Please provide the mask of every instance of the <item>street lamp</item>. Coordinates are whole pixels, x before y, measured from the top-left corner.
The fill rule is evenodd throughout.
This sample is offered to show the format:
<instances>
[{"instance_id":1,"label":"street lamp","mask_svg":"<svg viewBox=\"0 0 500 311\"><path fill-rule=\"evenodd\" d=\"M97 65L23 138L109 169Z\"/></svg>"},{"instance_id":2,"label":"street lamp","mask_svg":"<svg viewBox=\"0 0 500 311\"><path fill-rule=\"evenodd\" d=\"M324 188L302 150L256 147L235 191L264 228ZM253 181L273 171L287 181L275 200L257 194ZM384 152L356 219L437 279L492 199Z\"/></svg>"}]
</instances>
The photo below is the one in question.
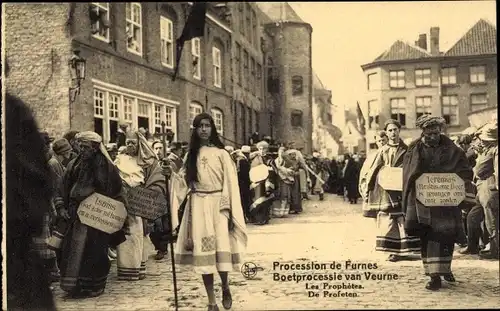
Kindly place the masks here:
<instances>
[{"instance_id":1,"label":"street lamp","mask_svg":"<svg viewBox=\"0 0 500 311\"><path fill-rule=\"evenodd\" d=\"M74 50L72 56L68 62L72 84L69 90L70 92L70 102L75 102L76 96L80 94L80 90L81 82L85 79L86 69L86 60L80 56L80 50Z\"/></svg>"}]
</instances>

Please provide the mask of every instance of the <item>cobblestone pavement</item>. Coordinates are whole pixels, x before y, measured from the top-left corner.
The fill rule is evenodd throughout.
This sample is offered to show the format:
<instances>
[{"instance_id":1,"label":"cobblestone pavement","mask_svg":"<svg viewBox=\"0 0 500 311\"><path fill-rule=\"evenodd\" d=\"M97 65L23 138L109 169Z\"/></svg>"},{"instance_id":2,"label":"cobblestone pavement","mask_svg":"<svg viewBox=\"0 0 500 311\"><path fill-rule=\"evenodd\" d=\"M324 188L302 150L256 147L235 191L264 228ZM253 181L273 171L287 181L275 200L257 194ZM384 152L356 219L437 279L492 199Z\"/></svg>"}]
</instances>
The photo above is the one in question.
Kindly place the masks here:
<instances>
[{"instance_id":1,"label":"cobblestone pavement","mask_svg":"<svg viewBox=\"0 0 500 311\"><path fill-rule=\"evenodd\" d=\"M328 195L322 203L316 199L304 203L304 212L299 215L291 215L284 219L273 219L268 226L249 226L249 244L245 260L261 268L252 279L245 279L240 272L231 273L230 280L233 298L233 310L273 310L385 308L389 309L410 308L491 308L500 306L499 261L485 261L473 256L455 254L453 269L457 281L454 285L443 282L443 290L431 293L424 288L426 280L420 259L395 263L385 261L387 255L374 252L375 234L375 221L361 217L361 205L348 205L335 195ZM56 283L55 294L59 310L173 310L173 298L170 260L155 261L152 257L148 263L148 274L145 280L130 282L117 281L116 265L113 264L105 293L100 297L81 300L67 299ZM177 266L177 272L180 310L206 310L206 296L200 276L194 274L189 268ZM276 273L283 278L295 277L329 276L332 281L275 281ZM286 264L306 264L314 262L327 265L314 270L287 270ZM216 285L218 301L221 301L220 281ZM377 265L377 269L367 269L366 264ZM365 267L356 268L354 264L365 264ZM319 289L305 289L316 285Z\"/></svg>"}]
</instances>

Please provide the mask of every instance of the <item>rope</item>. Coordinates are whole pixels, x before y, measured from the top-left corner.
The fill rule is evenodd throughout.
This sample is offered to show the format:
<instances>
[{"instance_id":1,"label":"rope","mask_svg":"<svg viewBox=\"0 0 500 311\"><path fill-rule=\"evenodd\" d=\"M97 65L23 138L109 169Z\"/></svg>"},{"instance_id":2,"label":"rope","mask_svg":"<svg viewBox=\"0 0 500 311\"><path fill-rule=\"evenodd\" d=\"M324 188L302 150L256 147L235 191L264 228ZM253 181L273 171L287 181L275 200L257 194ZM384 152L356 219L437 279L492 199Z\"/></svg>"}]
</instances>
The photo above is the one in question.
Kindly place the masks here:
<instances>
[{"instance_id":1,"label":"rope","mask_svg":"<svg viewBox=\"0 0 500 311\"><path fill-rule=\"evenodd\" d=\"M221 138L225 141L227 141L237 146L238 147L244 146L243 145L229 139L221 135L218 136Z\"/></svg>"}]
</instances>

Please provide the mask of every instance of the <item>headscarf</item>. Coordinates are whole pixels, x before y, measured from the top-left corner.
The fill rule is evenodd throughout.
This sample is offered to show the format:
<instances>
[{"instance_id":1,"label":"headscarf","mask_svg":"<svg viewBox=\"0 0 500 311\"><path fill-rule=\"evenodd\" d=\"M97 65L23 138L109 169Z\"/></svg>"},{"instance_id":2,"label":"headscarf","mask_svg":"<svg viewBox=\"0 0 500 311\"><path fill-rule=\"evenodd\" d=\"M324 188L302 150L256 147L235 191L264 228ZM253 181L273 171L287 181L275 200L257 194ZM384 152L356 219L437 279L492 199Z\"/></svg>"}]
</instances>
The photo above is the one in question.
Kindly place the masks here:
<instances>
[{"instance_id":1,"label":"headscarf","mask_svg":"<svg viewBox=\"0 0 500 311\"><path fill-rule=\"evenodd\" d=\"M136 132L137 139L138 145L137 144L138 151L137 160L137 164L142 167L146 166L150 166L154 164L154 163L157 158L157 156L153 149L149 144L147 140L141 132Z\"/></svg>"},{"instance_id":2,"label":"headscarf","mask_svg":"<svg viewBox=\"0 0 500 311\"><path fill-rule=\"evenodd\" d=\"M269 147L269 143L265 141L261 141L257 143L256 146L259 149L263 148L267 148Z\"/></svg>"},{"instance_id":3,"label":"headscarf","mask_svg":"<svg viewBox=\"0 0 500 311\"><path fill-rule=\"evenodd\" d=\"M416 126L422 129L438 125L443 127L446 123L445 119L441 117L434 116L423 114L425 115L420 116L416 121Z\"/></svg>"},{"instance_id":4,"label":"headscarf","mask_svg":"<svg viewBox=\"0 0 500 311\"><path fill-rule=\"evenodd\" d=\"M75 139L80 141L84 141L98 143L99 145L99 150L112 164L113 162L107 150L102 141L102 137L98 134L96 132L90 131L85 131L79 133L75 135Z\"/></svg>"},{"instance_id":5,"label":"headscarf","mask_svg":"<svg viewBox=\"0 0 500 311\"><path fill-rule=\"evenodd\" d=\"M225 150L229 152L230 153L232 153L234 151L234 147L230 146L225 146Z\"/></svg>"}]
</instances>

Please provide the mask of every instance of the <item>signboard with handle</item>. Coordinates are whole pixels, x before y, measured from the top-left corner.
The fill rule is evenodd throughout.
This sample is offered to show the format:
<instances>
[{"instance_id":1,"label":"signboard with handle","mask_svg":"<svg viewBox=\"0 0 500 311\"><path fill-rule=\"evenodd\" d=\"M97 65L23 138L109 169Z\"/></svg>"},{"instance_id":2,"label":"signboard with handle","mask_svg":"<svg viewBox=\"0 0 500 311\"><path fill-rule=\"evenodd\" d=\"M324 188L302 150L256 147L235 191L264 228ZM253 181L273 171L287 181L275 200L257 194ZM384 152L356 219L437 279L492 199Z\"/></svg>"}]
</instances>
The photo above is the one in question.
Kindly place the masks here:
<instances>
[{"instance_id":1,"label":"signboard with handle","mask_svg":"<svg viewBox=\"0 0 500 311\"><path fill-rule=\"evenodd\" d=\"M457 206L466 198L465 189L465 183L456 173L424 173L416 181L416 197L419 202L428 207L451 206Z\"/></svg>"}]
</instances>

